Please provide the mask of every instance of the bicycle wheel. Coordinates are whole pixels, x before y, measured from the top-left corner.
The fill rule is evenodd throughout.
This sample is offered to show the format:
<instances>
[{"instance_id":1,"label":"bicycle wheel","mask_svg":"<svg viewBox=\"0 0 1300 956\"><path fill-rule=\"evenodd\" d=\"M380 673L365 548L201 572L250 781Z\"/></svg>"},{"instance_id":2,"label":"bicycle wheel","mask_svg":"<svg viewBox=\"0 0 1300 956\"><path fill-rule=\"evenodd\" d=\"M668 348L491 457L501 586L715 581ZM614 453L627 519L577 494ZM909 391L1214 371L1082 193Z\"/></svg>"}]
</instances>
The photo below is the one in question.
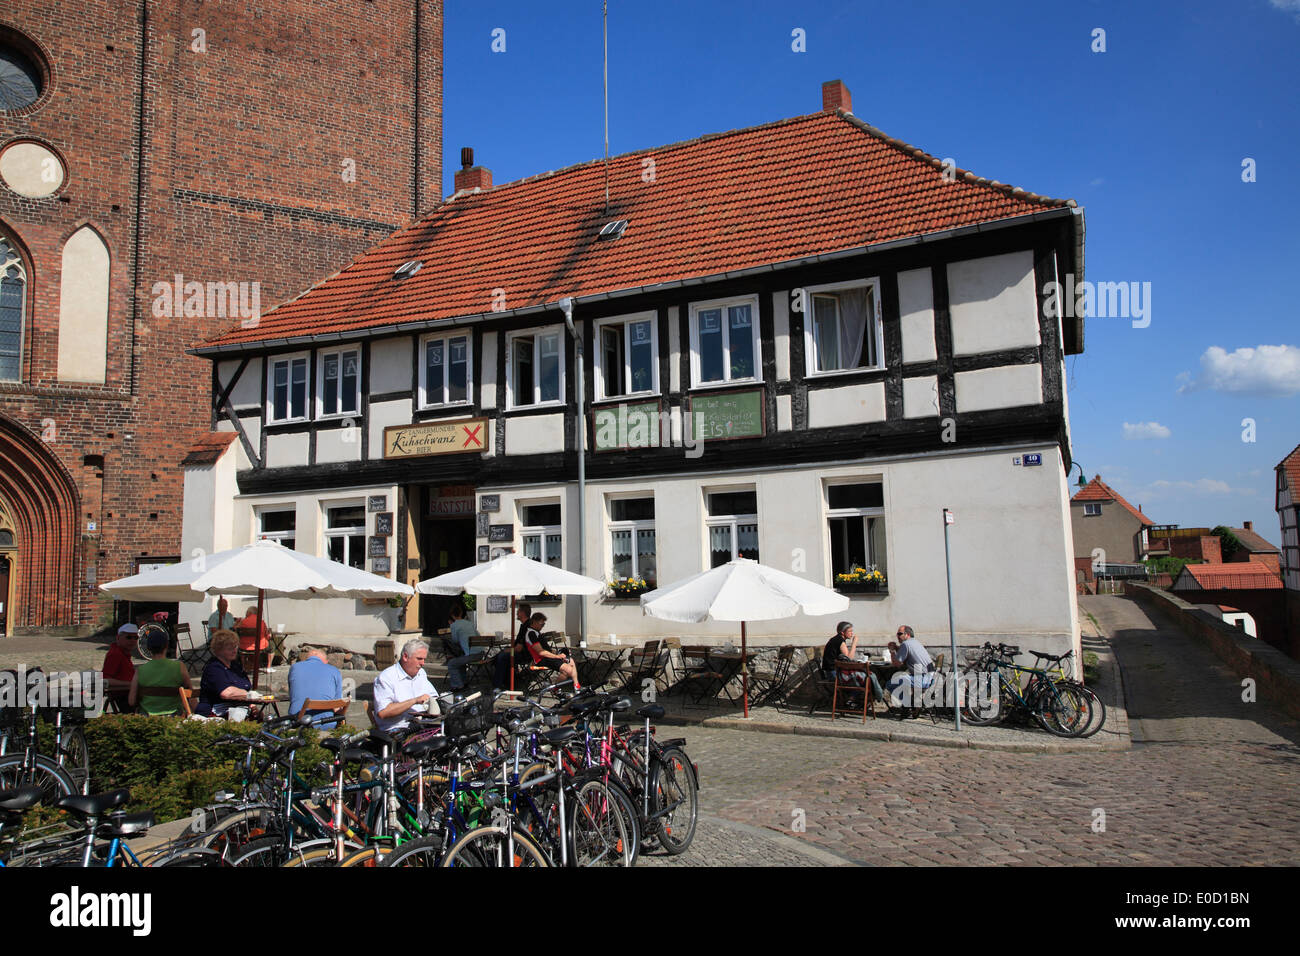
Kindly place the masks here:
<instances>
[{"instance_id":1,"label":"bicycle wheel","mask_svg":"<svg viewBox=\"0 0 1300 956\"><path fill-rule=\"evenodd\" d=\"M1042 726L1054 735L1064 737L1077 737L1086 729L1092 718L1091 706L1087 698L1068 685L1050 685L1042 684L1034 698L1035 714Z\"/></svg>"},{"instance_id":2,"label":"bicycle wheel","mask_svg":"<svg viewBox=\"0 0 1300 956\"><path fill-rule=\"evenodd\" d=\"M509 831L505 827L489 825L468 831L448 849L440 865L444 867L547 867L551 865L541 847L525 831L514 825ZM384 865L412 865L404 862ZM511 852L511 840L513 840L513 856ZM400 852L396 850L390 858ZM420 863L414 865L428 865Z\"/></svg>"},{"instance_id":3,"label":"bicycle wheel","mask_svg":"<svg viewBox=\"0 0 1300 956\"><path fill-rule=\"evenodd\" d=\"M1067 683L1078 693L1086 697L1091 706L1091 719L1088 725L1078 736L1082 738L1089 738L1101 730L1105 723L1106 717L1106 705L1101 699L1091 688L1073 681Z\"/></svg>"},{"instance_id":4,"label":"bicycle wheel","mask_svg":"<svg viewBox=\"0 0 1300 956\"><path fill-rule=\"evenodd\" d=\"M568 807L568 835L570 864L582 867L605 865L625 865L626 853L630 841L620 808L610 786L600 779L584 782L574 795L572 805Z\"/></svg>"},{"instance_id":5,"label":"bicycle wheel","mask_svg":"<svg viewBox=\"0 0 1300 956\"><path fill-rule=\"evenodd\" d=\"M276 836L252 841L230 857L228 866L237 867L281 867L287 858L287 848L283 841Z\"/></svg>"},{"instance_id":6,"label":"bicycle wheel","mask_svg":"<svg viewBox=\"0 0 1300 956\"><path fill-rule=\"evenodd\" d=\"M985 671L971 674L973 680L967 685L965 699L961 711L962 719L973 726L986 726L1000 722L1004 715L996 675L990 672Z\"/></svg>"},{"instance_id":7,"label":"bicycle wheel","mask_svg":"<svg viewBox=\"0 0 1300 956\"><path fill-rule=\"evenodd\" d=\"M20 753L0 758L0 790L9 790L27 786L39 786L44 793L42 803L49 806L62 797L82 794L80 787L70 774L48 757L38 754L34 756L31 766L26 766L24 755Z\"/></svg>"},{"instance_id":8,"label":"bicycle wheel","mask_svg":"<svg viewBox=\"0 0 1300 956\"><path fill-rule=\"evenodd\" d=\"M195 843L196 848L204 848L214 850L224 858L228 858L255 840L266 838L276 823L270 808L241 810L223 817L215 825L198 836Z\"/></svg>"},{"instance_id":9,"label":"bicycle wheel","mask_svg":"<svg viewBox=\"0 0 1300 956\"><path fill-rule=\"evenodd\" d=\"M62 759L61 765L79 786L79 792L83 795L89 794L90 760L85 735L81 727L77 726L65 731Z\"/></svg>"},{"instance_id":10,"label":"bicycle wheel","mask_svg":"<svg viewBox=\"0 0 1300 956\"><path fill-rule=\"evenodd\" d=\"M378 861L377 865L383 867L396 867L433 868L442 865L444 842L444 836L438 834L411 841L389 852Z\"/></svg>"},{"instance_id":11,"label":"bicycle wheel","mask_svg":"<svg viewBox=\"0 0 1300 956\"><path fill-rule=\"evenodd\" d=\"M641 851L642 834L639 814L630 793L620 784L612 780L609 785L618 810L622 817L625 831L628 837L624 852L623 866L634 866Z\"/></svg>"},{"instance_id":12,"label":"bicycle wheel","mask_svg":"<svg viewBox=\"0 0 1300 956\"><path fill-rule=\"evenodd\" d=\"M168 855L156 860L141 861L143 866L154 867L220 867L224 865L220 855L214 851L203 849L192 849Z\"/></svg>"},{"instance_id":13,"label":"bicycle wheel","mask_svg":"<svg viewBox=\"0 0 1300 956\"><path fill-rule=\"evenodd\" d=\"M653 824L660 844L669 854L678 855L686 851L693 838L698 818L698 790L693 768L686 754L676 747L666 748L654 761L651 774L651 808L655 815Z\"/></svg>"},{"instance_id":14,"label":"bicycle wheel","mask_svg":"<svg viewBox=\"0 0 1300 956\"><path fill-rule=\"evenodd\" d=\"M370 846L349 854L342 859L338 865L345 868L350 868L354 867L367 868L382 866L386 857L391 854L393 848L377 846Z\"/></svg>"}]
</instances>

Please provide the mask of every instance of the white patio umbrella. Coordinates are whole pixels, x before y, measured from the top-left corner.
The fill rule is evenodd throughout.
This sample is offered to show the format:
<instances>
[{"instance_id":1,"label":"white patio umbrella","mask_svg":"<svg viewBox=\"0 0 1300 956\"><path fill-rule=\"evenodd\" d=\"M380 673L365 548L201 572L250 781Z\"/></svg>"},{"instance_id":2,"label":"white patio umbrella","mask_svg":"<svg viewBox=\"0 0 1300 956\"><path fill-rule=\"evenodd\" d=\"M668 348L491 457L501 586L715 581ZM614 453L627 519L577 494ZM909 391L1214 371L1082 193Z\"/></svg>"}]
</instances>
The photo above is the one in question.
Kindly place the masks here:
<instances>
[{"instance_id":1,"label":"white patio umbrella","mask_svg":"<svg viewBox=\"0 0 1300 956\"><path fill-rule=\"evenodd\" d=\"M814 616L844 612L850 605L849 597L831 589L792 574L771 568L749 559L739 558L665 587L648 592L640 597L643 614L666 620L689 623L711 620L740 622L742 645L742 681L744 716L748 717L747 621L784 619L801 613Z\"/></svg>"},{"instance_id":2,"label":"white patio umbrella","mask_svg":"<svg viewBox=\"0 0 1300 956\"><path fill-rule=\"evenodd\" d=\"M196 602L216 593L257 597L256 625L258 654L253 679L256 688L261 655L260 649L264 599L268 596L298 599L323 598L366 598L413 595L414 590L408 585L327 559L289 549L272 540L260 540L249 545L196 558L103 584L100 589L119 599L188 602Z\"/></svg>"},{"instance_id":3,"label":"white patio umbrella","mask_svg":"<svg viewBox=\"0 0 1300 956\"><path fill-rule=\"evenodd\" d=\"M510 595L512 622L516 596L546 592L555 595L593 595L605 590L604 582L543 563L511 552L486 563L442 574L419 582L416 587L419 592L427 594L456 595L464 592L475 595ZM511 690L514 676L512 639L510 646L512 662L511 673Z\"/></svg>"}]
</instances>

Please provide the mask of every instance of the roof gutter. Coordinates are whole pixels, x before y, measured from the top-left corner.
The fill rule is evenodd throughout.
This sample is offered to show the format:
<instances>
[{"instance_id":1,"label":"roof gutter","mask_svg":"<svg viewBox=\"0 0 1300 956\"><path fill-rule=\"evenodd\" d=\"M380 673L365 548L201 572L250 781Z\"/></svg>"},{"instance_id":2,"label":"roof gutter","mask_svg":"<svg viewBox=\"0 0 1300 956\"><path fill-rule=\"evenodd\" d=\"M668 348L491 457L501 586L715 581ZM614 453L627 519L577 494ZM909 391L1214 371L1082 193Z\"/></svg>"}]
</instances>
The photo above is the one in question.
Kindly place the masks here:
<instances>
[{"instance_id":1,"label":"roof gutter","mask_svg":"<svg viewBox=\"0 0 1300 956\"><path fill-rule=\"evenodd\" d=\"M1027 224L1071 218L1075 222L1076 252L1082 275L1083 211L1074 206L1055 209L908 237L737 270L573 297L573 304L588 304L703 285L719 281L773 273L805 266L838 261L863 255L928 244L945 240L998 231ZM418 320L339 332L317 333L187 349L186 353L206 358L266 351L278 348L385 337L400 333L459 327L494 320L553 312L557 307L553 302L519 308L446 318ZM1080 317L1076 322L1077 334L1082 334L1082 321Z\"/></svg>"}]
</instances>

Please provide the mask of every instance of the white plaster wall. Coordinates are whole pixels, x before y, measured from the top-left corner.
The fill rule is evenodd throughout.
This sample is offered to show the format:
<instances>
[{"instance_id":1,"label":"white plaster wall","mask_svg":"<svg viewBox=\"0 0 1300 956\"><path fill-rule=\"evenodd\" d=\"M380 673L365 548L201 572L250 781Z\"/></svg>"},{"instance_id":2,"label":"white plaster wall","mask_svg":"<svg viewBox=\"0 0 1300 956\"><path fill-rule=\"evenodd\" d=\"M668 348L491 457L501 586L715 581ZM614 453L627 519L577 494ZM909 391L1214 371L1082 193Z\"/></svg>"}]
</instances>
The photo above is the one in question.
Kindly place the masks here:
<instances>
[{"instance_id":1,"label":"white plaster wall","mask_svg":"<svg viewBox=\"0 0 1300 956\"><path fill-rule=\"evenodd\" d=\"M83 226L70 237L63 247L61 265L58 352L58 377L60 381L102 384L106 381L108 302L110 274L110 260L108 248L97 232L89 226Z\"/></svg>"},{"instance_id":2,"label":"white plaster wall","mask_svg":"<svg viewBox=\"0 0 1300 956\"><path fill-rule=\"evenodd\" d=\"M382 339L372 342L370 349L370 390L372 394L382 394L394 392L406 392L411 389L412 375L412 352L411 339L407 337Z\"/></svg>"},{"instance_id":3,"label":"white plaster wall","mask_svg":"<svg viewBox=\"0 0 1300 956\"><path fill-rule=\"evenodd\" d=\"M247 407L261 408L261 394L263 370L263 359L253 358L230 393L230 404L237 409ZM240 364L240 360L226 360L218 363L218 379L223 388L230 382Z\"/></svg>"},{"instance_id":4,"label":"white plaster wall","mask_svg":"<svg viewBox=\"0 0 1300 956\"><path fill-rule=\"evenodd\" d=\"M668 340L670 379L670 391L677 392L681 389L680 363L681 345L679 324L680 318L680 307L673 306L668 309L668 323L669 331Z\"/></svg>"},{"instance_id":5,"label":"white plaster wall","mask_svg":"<svg viewBox=\"0 0 1300 956\"><path fill-rule=\"evenodd\" d=\"M778 431L788 431L792 429L792 397L788 395L778 395L776 400L777 422Z\"/></svg>"},{"instance_id":6,"label":"white plaster wall","mask_svg":"<svg viewBox=\"0 0 1300 956\"><path fill-rule=\"evenodd\" d=\"M938 401L938 382L937 375L903 379L904 418L919 418L937 416L939 412Z\"/></svg>"},{"instance_id":7,"label":"white plaster wall","mask_svg":"<svg viewBox=\"0 0 1300 956\"><path fill-rule=\"evenodd\" d=\"M957 412L964 412L1034 405L1042 403L1042 388L1041 367L1036 364L1015 366L1004 366L967 372L956 373L954 377Z\"/></svg>"},{"instance_id":8,"label":"white plaster wall","mask_svg":"<svg viewBox=\"0 0 1300 956\"><path fill-rule=\"evenodd\" d=\"M234 534L234 500L237 493L236 469L239 463L238 444L236 440L214 465L184 468L181 561L192 561L204 554L213 554L237 546ZM215 607L215 598L200 602L187 602L179 604L179 622L189 623L193 641L201 642L204 634L202 623Z\"/></svg>"},{"instance_id":9,"label":"white plaster wall","mask_svg":"<svg viewBox=\"0 0 1300 956\"><path fill-rule=\"evenodd\" d=\"M353 461L361 461L361 430L358 424L354 427L319 431L317 435L316 450L316 461L320 463Z\"/></svg>"},{"instance_id":10,"label":"white plaster wall","mask_svg":"<svg viewBox=\"0 0 1300 956\"><path fill-rule=\"evenodd\" d=\"M790 367L789 296L787 292L779 291L772 293L774 318L774 334L776 374L777 381L786 381L790 379L791 372Z\"/></svg>"},{"instance_id":11,"label":"white plaster wall","mask_svg":"<svg viewBox=\"0 0 1300 956\"><path fill-rule=\"evenodd\" d=\"M564 448L564 412L551 415L531 416L507 419L505 423L505 455L520 455L553 452L562 452Z\"/></svg>"},{"instance_id":12,"label":"white plaster wall","mask_svg":"<svg viewBox=\"0 0 1300 956\"><path fill-rule=\"evenodd\" d=\"M304 432L287 434L271 434L267 436L265 465L270 468L299 466L306 465L308 461L309 435Z\"/></svg>"},{"instance_id":13,"label":"white plaster wall","mask_svg":"<svg viewBox=\"0 0 1300 956\"><path fill-rule=\"evenodd\" d=\"M496 332L486 332L482 334L481 347L481 379L478 392L482 409L495 408L497 403L496 363L497 359L498 336Z\"/></svg>"},{"instance_id":14,"label":"white plaster wall","mask_svg":"<svg viewBox=\"0 0 1300 956\"><path fill-rule=\"evenodd\" d=\"M934 361L937 357L934 333L933 289L931 270L927 268L899 272L897 279L899 296L900 324L902 333L904 362Z\"/></svg>"},{"instance_id":15,"label":"white plaster wall","mask_svg":"<svg viewBox=\"0 0 1300 956\"><path fill-rule=\"evenodd\" d=\"M384 427L411 424L413 415L413 401L408 399L370 404L369 411L369 459L378 460L384 458Z\"/></svg>"},{"instance_id":16,"label":"white plaster wall","mask_svg":"<svg viewBox=\"0 0 1300 956\"><path fill-rule=\"evenodd\" d=\"M954 354L962 355L1039 345L1039 334L1032 251L1023 251L951 263L947 265Z\"/></svg>"},{"instance_id":17,"label":"white plaster wall","mask_svg":"<svg viewBox=\"0 0 1300 956\"><path fill-rule=\"evenodd\" d=\"M831 389L808 390L808 424L810 428L816 428L881 421L886 418L885 401L885 387L883 382L854 385L847 385Z\"/></svg>"}]
</instances>

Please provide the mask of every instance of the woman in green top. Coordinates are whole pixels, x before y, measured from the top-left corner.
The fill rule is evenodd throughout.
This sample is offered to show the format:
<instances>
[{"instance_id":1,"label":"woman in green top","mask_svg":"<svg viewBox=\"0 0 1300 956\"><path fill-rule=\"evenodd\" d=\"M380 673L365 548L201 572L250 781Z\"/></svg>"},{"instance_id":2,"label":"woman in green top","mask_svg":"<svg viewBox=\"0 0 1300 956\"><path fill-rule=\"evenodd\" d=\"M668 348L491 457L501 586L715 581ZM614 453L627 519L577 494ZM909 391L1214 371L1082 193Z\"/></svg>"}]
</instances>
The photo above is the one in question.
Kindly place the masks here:
<instances>
[{"instance_id":1,"label":"woman in green top","mask_svg":"<svg viewBox=\"0 0 1300 956\"><path fill-rule=\"evenodd\" d=\"M191 678L182 662L164 657L168 636L160 631L149 635L148 646L154 657L137 667L129 689L128 700L132 706L138 706L140 712L150 715L173 715L181 713L182 709L178 696L139 696L139 687L181 687L192 690Z\"/></svg>"}]
</instances>

